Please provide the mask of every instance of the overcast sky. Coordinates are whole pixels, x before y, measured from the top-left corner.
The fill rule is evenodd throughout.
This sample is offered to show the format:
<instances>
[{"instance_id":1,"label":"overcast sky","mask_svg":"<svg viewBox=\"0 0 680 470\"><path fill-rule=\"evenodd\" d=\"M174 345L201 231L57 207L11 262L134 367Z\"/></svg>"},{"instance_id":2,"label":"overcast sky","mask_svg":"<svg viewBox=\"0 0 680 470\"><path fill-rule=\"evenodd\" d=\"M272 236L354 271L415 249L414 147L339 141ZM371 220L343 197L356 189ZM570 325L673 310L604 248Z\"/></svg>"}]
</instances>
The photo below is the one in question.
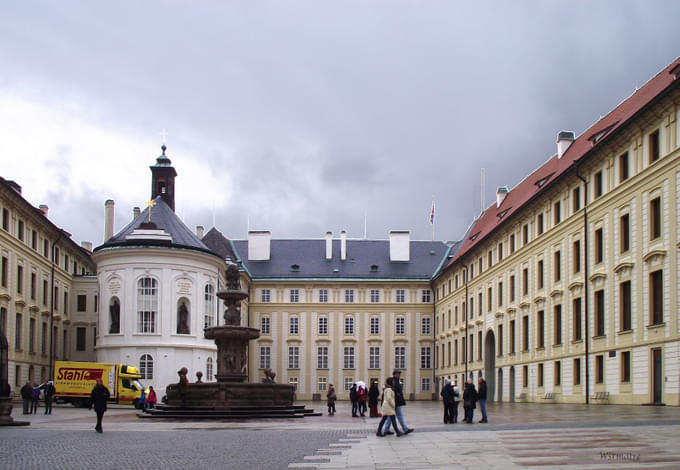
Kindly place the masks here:
<instances>
[{"instance_id":1,"label":"overcast sky","mask_svg":"<svg viewBox=\"0 0 680 470\"><path fill-rule=\"evenodd\" d=\"M167 129L167 153L177 170L176 211L189 227L216 225L227 237L244 238L248 229L270 229L274 237L322 237L325 232L346 229L349 237L363 237L366 214L368 238L386 238L390 229L410 229L413 239L431 239L429 212L433 195L436 199L436 239L457 240L481 208L480 168L486 171L486 206L494 202L497 185L513 186L556 152L556 135L561 129L582 132L680 55L680 1L518 1L496 2L418 1L359 1L39 2L4 2L0 16L0 175L22 184L24 197L34 205L48 204L52 221L72 233L75 241L103 242L104 200L116 200L116 232L131 219L133 206L143 206L150 196L150 167L160 153L161 129Z\"/></svg>"}]
</instances>

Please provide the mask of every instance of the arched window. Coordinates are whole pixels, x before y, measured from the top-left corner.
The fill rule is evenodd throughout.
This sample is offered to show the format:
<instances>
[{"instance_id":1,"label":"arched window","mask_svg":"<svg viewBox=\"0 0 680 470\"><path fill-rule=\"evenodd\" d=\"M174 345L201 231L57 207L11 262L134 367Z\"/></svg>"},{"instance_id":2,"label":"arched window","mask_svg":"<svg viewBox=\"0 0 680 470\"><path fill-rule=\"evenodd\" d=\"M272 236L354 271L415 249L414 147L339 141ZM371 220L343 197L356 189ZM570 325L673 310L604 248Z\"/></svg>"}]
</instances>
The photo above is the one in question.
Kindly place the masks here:
<instances>
[{"instance_id":1,"label":"arched window","mask_svg":"<svg viewBox=\"0 0 680 470\"><path fill-rule=\"evenodd\" d=\"M120 303L118 297L112 297L110 301L109 312L109 334L120 334Z\"/></svg>"},{"instance_id":2,"label":"arched window","mask_svg":"<svg viewBox=\"0 0 680 470\"><path fill-rule=\"evenodd\" d=\"M143 354L140 359L140 374L142 379L149 379L149 380L153 379L153 360L152 356L148 354Z\"/></svg>"},{"instance_id":3,"label":"arched window","mask_svg":"<svg viewBox=\"0 0 680 470\"><path fill-rule=\"evenodd\" d=\"M178 302L177 307L177 328L176 330L177 334L190 334L190 317L189 319L190 311L190 307L189 300L185 298L181 298Z\"/></svg>"},{"instance_id":4,"label":"arched window","mask_svg":"<svg viewBox=\"0 0 680 470\"><path fill-rule=\"evenodd\" d=\"M214 288L212 284L206 284L204 291L204 328L212 327L215 323L215 295Z\"/></svg>"},{"instance_id":5,"label":"arched window","mask_svg":"<svg viewBox=\"0 0 680 470\"><path fill-rule=\"evenodd\" d=\"M213 359L209 356L206 361L206 380L209 381L213 381Z\"/></svg>"},{"instance_id":6,"label":"arched window","mask_svg":"<svg viewBox=\"0 0 680 470\"><path fill-rule=\"evenodd\" d=\"M158 307L158 296L157 281L149 276L138 280L137 313L137 333L155 333Z\"/></svg>"}]
</instances>

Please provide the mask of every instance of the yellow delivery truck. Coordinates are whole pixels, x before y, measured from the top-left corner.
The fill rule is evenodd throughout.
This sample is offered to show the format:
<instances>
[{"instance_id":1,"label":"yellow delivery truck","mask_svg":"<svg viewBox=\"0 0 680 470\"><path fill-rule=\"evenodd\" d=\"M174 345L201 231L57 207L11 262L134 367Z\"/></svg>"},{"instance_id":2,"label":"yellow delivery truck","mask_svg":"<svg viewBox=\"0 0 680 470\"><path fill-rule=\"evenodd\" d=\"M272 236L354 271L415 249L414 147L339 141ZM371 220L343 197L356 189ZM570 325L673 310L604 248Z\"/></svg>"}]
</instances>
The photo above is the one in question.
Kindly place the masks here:
<instances>
[{"instance_id":1,"label":"yellow delivery truck","mask_svg":"<svg viewBox=\"0 0 680 470\"><path fill-rule=\"evenodd\" d=\"M89 407L90 395L97 379L101 379L103 384L107 386L110 392L110 401L115 403L132 404L137 408L142 393L145 389L139 381L141 377L138 368L121 364L86 362L56 361L54 374L55 398L58 402L72 403L74 406Z\"/></svg>"}]
</instances>

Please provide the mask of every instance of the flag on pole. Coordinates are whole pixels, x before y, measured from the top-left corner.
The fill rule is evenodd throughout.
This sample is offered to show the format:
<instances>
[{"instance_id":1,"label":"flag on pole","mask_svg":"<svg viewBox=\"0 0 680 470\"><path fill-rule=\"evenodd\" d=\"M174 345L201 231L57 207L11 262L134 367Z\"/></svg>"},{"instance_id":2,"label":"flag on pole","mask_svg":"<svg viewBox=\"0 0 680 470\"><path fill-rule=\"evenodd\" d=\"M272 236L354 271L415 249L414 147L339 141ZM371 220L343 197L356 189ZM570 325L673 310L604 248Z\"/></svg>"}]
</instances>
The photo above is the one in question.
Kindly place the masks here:
<instances>
[{"instance_id":1,"label":"flag on pole","mask_svg":"<svg viewBox=\"0 0 680 470\"><path fill-rule=\"evenodd\" d=\"M430 214L429 221L431 225L434 225L435 213L435 202L433 197L432 202L432 204Z\"/></svg>"}]
</instances>

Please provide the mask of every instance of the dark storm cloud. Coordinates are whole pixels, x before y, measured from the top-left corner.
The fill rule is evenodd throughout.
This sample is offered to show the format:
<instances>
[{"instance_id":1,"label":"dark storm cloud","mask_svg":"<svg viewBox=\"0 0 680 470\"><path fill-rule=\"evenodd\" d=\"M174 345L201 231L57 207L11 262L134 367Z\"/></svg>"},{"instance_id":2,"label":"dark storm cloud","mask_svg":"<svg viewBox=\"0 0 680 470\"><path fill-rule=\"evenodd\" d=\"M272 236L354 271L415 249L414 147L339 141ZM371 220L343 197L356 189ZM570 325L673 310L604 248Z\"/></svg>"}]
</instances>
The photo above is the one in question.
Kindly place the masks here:
<instances>
[{"instance_id":1,"label":"dark storm cloud","mask_svg":"<svg viewBox=\"0 0 680 470\"><path fill-rule=\"evenodd\" d=\"M555 133L564 129L582 132L675 58L680 50L676 25L680 4L668 1L543 2L227 2L135 2L105 4L88 2L20 3L7 4L0 19L0 88L65 110L75 101L93 124L116 132L156 136L161 127L169 128L169 148L181 179L182 167L193 164L176 149L188 149L230 186L192 189L206 192L203 207L185 207L177 194L187 224L212 225L211 191L229 190L237 194L215 210L218 227L231 236L244 236L248 215L257 228L270 228L277 236L320 236L327 230L350 229L351 236L362 236L366 213L370 237L385 237L390 228L410 228L415 238L430 238L428 216L432 195L437 197L437 236L446 240L459 237L480 209L480 168L486 168L486 202L491 203L496 186L513 185L555 153ZM102 217L103 199L121 197L93 189L88 196L81 192L68 197L54 193L54 204L77 204L91 217ZM74 217L64 219L63 226L85 238L98 239L100 234ZM129 171L145 172L156 156L139 155L140 167ZM64 165L59 173L69 185L68 174ZM126 182L112 183L123 194ZM107 159L94 163L105 170Z\"/></svg>"}]
</instances>

